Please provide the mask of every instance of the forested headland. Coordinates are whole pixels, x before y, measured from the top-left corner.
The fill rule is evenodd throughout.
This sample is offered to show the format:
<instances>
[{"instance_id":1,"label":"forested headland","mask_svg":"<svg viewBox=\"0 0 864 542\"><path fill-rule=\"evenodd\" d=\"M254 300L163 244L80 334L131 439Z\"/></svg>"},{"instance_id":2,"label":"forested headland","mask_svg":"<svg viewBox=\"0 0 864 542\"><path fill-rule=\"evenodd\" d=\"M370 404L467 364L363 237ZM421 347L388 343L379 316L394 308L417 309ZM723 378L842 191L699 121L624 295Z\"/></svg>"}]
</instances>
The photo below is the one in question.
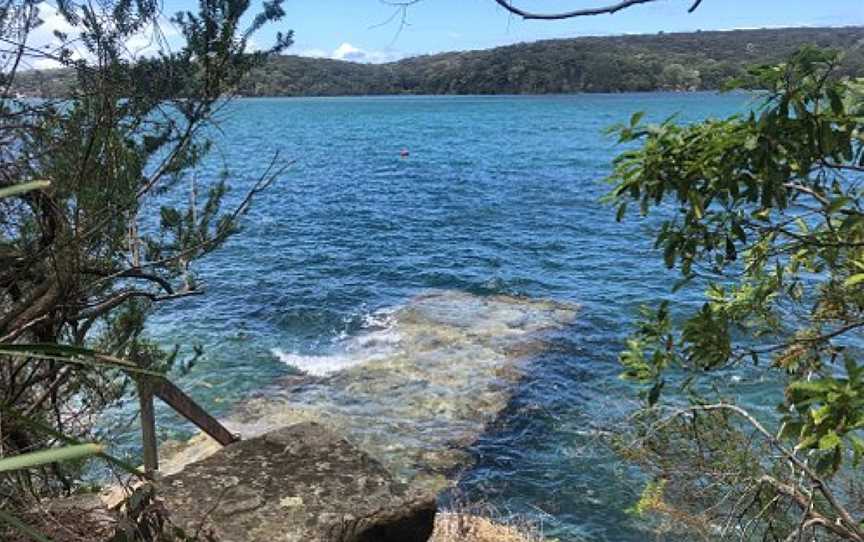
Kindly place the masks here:
<instances>
[{"instance_id":1,"label":"forested headland","mask_svg":"<svg viewBox=\"0 0 864 542\"><path fill-rule=\"evenodd\" d=\"M384 64L363 64L336 60L285 55L276 56L247 76L240 85L239 93L248 96L323 96L413 94L533 94L594 92L621 92L667 90L683 91L720 89L729 81L745 75L750 65L780 63L805 44L844 51L842 73L864 75L864 27L839 28L791 28L573 38L524 43L491 49L420 56ZM18 92L30 96L61 96L73 79L71 72L56 70L23 74L16 83Z\"/></svg>"}]
</instances>

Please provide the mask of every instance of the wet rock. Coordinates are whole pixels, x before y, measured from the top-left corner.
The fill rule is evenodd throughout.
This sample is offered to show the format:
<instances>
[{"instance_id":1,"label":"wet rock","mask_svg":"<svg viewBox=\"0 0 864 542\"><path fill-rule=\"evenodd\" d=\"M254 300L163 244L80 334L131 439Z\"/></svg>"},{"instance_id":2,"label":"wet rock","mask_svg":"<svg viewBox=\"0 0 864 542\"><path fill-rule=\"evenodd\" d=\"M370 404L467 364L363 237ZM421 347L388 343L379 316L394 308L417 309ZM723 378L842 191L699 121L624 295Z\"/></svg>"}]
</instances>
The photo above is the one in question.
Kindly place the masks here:
<instances>
[{"instance_id":1,"label":"wet rock","mask_svg":"<svg viewBox=\"0 0 864 542\"><path fill-rule=\"evenodd\" d=\"M396 482L378 462L317 423L302 423L232 445L203 460L187 466L183 471L165 478L161 485L161 493L173 522L190 534L197 533L224 542L426 542L433 531L436 504L434 495L417 493Z\"/></svg>"}]
</instances>

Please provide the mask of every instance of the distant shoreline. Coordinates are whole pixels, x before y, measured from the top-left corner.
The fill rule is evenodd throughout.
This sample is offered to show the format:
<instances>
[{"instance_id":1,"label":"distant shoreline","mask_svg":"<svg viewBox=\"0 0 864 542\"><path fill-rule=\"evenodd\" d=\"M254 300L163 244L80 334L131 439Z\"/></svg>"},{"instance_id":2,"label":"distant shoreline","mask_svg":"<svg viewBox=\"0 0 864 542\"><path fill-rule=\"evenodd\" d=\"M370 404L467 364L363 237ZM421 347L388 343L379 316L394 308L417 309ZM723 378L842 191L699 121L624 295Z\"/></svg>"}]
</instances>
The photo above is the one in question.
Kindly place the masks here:
<instances>
[{"instance_id":1,"label":"distant shoreline","mask_svg":"<svg viewBox=\"0 0 864 542\"><path fill-rule=\"evenodd\" d=\"M251 73L239 86L238 93L246 97L333 97L426 95L518 95L614 94L618 93L719 91L731 80L746 79L750 66L784 62L804 45L845 51L846 55L842 70L845 75L864 76L864 26L810 27L575 38L522 43L489 49L418 56L384 64L362 64L339 60L286 55L274 57ZM69 94L76 81L71 69L21 72L12 91L31 97L61 97Z\"/></svg>"},{"instance_id":2,"label":"distant shoreline","mask_svg":"<svg viewBox=\"0 0 864 542\"><path fill-rule=\"evenodd\" d=\"M736 94L748 94L762 92L758 90L745 90L737 89L729 91L714 89L701 89L690 91L655 90L608 92L588 92L590 91L562 93L487 94L358 94L336 95L256 95L250 96L238 95L231 98L237 100L271 100L276 99L295 100L314 100L349 99L366 98L371 99L402 98L406 99L419 98L519 98L570 97L603 96L613 97L618 96L649 95L655 94L659 96L680 95L684 96L707 95Z\"/></svg>"}]
</instances>

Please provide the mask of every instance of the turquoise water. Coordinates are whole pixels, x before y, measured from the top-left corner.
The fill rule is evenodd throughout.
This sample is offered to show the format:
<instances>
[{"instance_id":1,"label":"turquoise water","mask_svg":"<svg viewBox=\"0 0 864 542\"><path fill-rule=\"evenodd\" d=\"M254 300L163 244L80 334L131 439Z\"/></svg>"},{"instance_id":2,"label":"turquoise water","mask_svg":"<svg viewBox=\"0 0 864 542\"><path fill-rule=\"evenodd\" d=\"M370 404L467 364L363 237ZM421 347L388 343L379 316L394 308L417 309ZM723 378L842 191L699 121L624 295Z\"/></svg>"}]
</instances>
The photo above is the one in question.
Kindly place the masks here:
<instances>
[{"instance_id":1,"label":"turquoise water","mask_svg":"<svg viewBox=\"0 0 864 542\"><path fill-rule=\"evenodd\" d=\"M259 176L274 153L296 162L269 191L258 198L239 235L196 268L207 287L207 295L178 303L154 317L150 333L166 343L204 346L206 355L180 382L191 394L220 415L228 415L250 400L283 394L292 375L363 375L363 356L374 358L381 350L351 350L360 337L381 339L389 329L386 318L425 292L444 291L470 302L499 295L514 299L548 300L581 307L574 320L559 319L536 351L500 415L486 425L480 439L468 448L474 465L460 472L459 499L483 500L503 514L522 514L542 523L547 534L566 540L643 540L638 522L624 512L639 494L638 474L597 443L599 433L612 425L636 394L617 379L616 357L636 307L668 298L673 278L652 248L649 223L635 219L616 224L613 211L599 203L612 158L621 150L603 130L642 109L655 121L679 112L682 122L730 114L747 108L748 96L703 94L626 94L528 97L412 97L240 100L225 110L215 152L198 178L214 179L225 166L233 172L234 199ZM189 427L160 414L164 438L188 435ZM364 394L365 407L384 413L394 399ZM437 439L443 429L431 423L418 429ZM341 405L353 386L342 385Z\"/></svg>"}]
</instances>

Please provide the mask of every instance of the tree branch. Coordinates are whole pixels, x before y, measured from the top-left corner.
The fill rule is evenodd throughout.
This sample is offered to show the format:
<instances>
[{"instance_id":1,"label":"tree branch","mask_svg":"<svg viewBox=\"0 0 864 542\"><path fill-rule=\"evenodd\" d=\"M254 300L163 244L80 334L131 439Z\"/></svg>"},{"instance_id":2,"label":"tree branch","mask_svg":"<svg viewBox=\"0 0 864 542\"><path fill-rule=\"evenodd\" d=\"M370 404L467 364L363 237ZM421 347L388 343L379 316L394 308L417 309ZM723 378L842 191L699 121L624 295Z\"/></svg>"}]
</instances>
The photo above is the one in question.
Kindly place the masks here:
<instances>
[{"instance_id":1,"label":"tree branch","mask_svg":"<svg viewBox=\"0 0 864 542\"><path fill-rule=\"evenodd\" d=\"M171 295L175 293L173 288L169 281L164 278L157 275L143 272L139 266L117 271L101 271L97 269L85 269L84 273L96 275L103 279L96 283L106 282L121 278L127 278L140 279L158 284L167 294Z\"/></svg>"},{"instance_id":2,"label":"tree branch","mask_svg":"<svg viewBox=\"0 0 864 542\"><path fill-rule=\"evenodd\" d=\"M594 8L581 9L558 13L542 13L527 11L513 5L510 0L494 0L496 3L509 12L527 20L558 20L589 16L593 16L605 14L612 14L638 5L656 2L658 0L624 0L617 3L605 6ZM693 13L701 4L703 0L696 0L689 9L688 12Z\"/></svg>"},{"instance_id":3,"label":"tree branch","mask_svg":"<svg viewBox=\"0 0 864 542\"><path fill-rule=\"evenodd\" d=\"M159 296L150 292L134 291L123 291L106 300L102 301L83 310L73 317L68 318L69 321L75 321L93 319L109 312L123 303L130 299L144 297L154 302L158 302L203 294L202 290L192 290L168 295Z\"/></svg>"},{"instance_id":4,"label":"tree branch","mask_svg":"<svg viewBox=\"0 0 864 542\"><path fill-rule=\"evenodd\" d=\"M805 474L839 516L836 522L829 522L831 527L825 527L836 533L842 529L846 538L860 542L864 542L864 532L848 511L839 501L824 479L820 476L804 461L798 457L794 450L789 449L746 410L734 404L722 403L717 404L697 405L674 411L666 420L671 420L680 416L700 412L727 411L737 415L745 420L760 434L766 439L768 443L792 464ZM802 508L807 509L801 499L802 495L794 488L784 487L777 481L772 482L764 477L760 481L770 482L773 487L794 499ZM820 516L812 512L814 519Z\"/></svg>"}]
</instances>

